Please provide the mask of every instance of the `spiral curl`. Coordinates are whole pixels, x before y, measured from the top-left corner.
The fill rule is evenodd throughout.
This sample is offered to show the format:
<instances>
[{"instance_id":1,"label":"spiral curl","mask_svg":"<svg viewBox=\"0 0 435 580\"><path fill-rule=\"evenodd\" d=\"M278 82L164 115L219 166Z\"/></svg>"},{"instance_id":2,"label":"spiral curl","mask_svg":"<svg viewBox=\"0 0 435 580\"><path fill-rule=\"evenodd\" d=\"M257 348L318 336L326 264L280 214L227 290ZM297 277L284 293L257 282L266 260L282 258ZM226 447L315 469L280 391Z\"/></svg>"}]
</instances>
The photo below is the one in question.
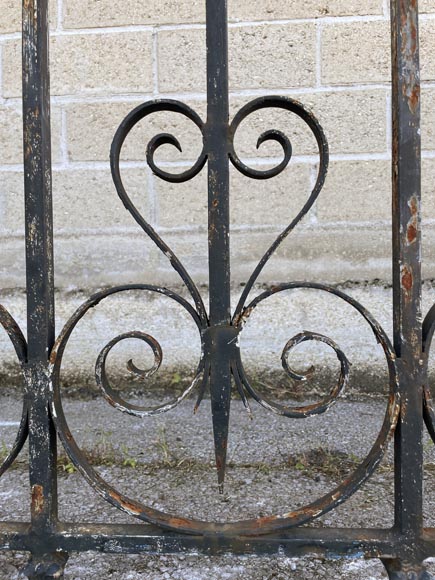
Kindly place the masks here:
<instances>
[{"instance_id":1,"label":"spiral curl","mask_svg":"<svg viewBox=\"0 0 435 580\"><path fill-rule=\"evenodd\" d=\"M245 370L239 353L234 365L233 371L237 384L244 388L258 403L273 413L291 418L303 418L324 413L333 405L344 391L348 383L350 364L345 354L335 342L330 338L314 332L303 332L290 339L284 347L281 357L281 362L284 370L291 379L299 381L306 381L316 371L313 366L304 373L298 373L293 370L288 363L288 355L293 348L303 342L312 340L325 343L334 350L340 363L340 372L337 383L332 387L328 395L319 402L315 404L297 407L284 406L274 402L257 392L250 381ZM276 286L256 297L233 322L241 331L257 306L271 296L287 290L302 289L314 289L330 293L345 301L358 311L369 324L377 340L382 346L389 366L392 391L397 388L397 372L395 366L395 354L387 336L381 327L366 309L354 299L334 288L320 284L304 282L296 282Z\"/></svg>"},{"instance_id":2,"label":"spiral curl","mask_svg":"<svg viewBox=\"0 0 435 580\"><path fill-rule=\"evenodd\" d=\"M383 329L359 303L337 290L321 285L305 283L293 283L279 286L260 295L245 307L249 293L262 270L277 248L311 208L323 187L328 165L328 145L322 129L317 120L300 103L284 97L262 97L244 106L235 117L230 127L229 157L234 166L249 178L266 179L281 173L291 161L292 149L290 139L279 131L271 130L260 135L257 147L270 140L278 142L283 150L283 160L274 168L264 171L253 170L241 162L234 150L234 135L242 120L252 112L263 108L276 107L295 113L307 123L317 141L320 158L316 183L307 201L297 216L272 244L248 280L233 317L232 324L241 331L244 323L258 304L273 293L299 288L313 288L333 293L354 307L367 321L384 350L390 373L390 399L381 430L369 454L347 479L326 495L304 507L275 516L222 524L175 517L120 494L93 469L73 438L64 416L59 389L59 373L64 350L71 333L81 318L93 307L108 296L129 289L149 290L163 294L177 301L191 314L201 334L209 325L208 317L199 291L177 257L139 213L125 191L120 174L120 151L129 132L141 119L154 112L163 110L181 113L193 121L203 133L204 127L202 121L190 108L175 101L154 101L140 106L128 115L118 130L112 146L111 159L112 172L118 195L137 222L167 257L186 285L195 303L196 309L178 295L166 289L144 285L115 288L95 295L78 310L64 328L52 352L50 403L57 430L70 458L93 488L108 502L132 516L169 530L198 535L254 535L276 532L309 522L337 506L354 493L373 472L385 453L387 444L396 426L400 408L397 386L398 382L394 351ZM231 369L240 393L247 392L262 405L281 415L299 418L324 412L342 392L347 382L349 364L344 354L330 338L312 332L298 335L287 342L282 354L282 363L285 371L294 378L305 380L310 373L297 373L289 366L287 357L291 349L305 340L314 340L326 343L335 351L340 362L341 370L338 383L321 403L310 408L288 408L266 401L252 387L244 371L237 344ZM149 370L140 370L131 360L127 363L129 370L144 379L158 371L163 356L160 346L154 338L142 332L135 331L113 338L101 351L96 364L96 376L105 397L111 399L111 404L130 414L141 416L159 413L174 407L202 380L198 402L202 397L206 388L211 365L202 352L196 375L191 385L175 403L151 409L132 405L119 398L110 386L106 373L106 360L111 349L124 339L135 338L144 341L154 352L154 365ZM147 161L155 174L166 181L181 182L192 178L202 169L207 159L207 153L204 149L194 166L181 174L171 174L158 167L153 159L159 146L169 143L181 151L181 145L174 136L162 132L151 140L147 148Z\"/></svg>"},{"instance_id":3,"label":"spiral curl","mask_svg":"<svg viewBox=\"0 0 435 580\"><path fill-rule=\"evenodd\" d=\"M422 328L423 358L426 368L426 376L428 376L429 355L435 330L435 305L433 305L424 319ZM426 427L433 442L435 443L435 409L429 386L428 384L423 387L423 416Z\"/></svg>"},{"instance_id":4,"label":"spiral curl","mask_svg":"<svg viewBox=\"0 0 435 580\"><path fill-rule=\"evenodd\" d=\"M0 325L3 327L11 341L25 377L25 364L27 361L27 343L19 326L15 320L7 310L0 304ZM20 422L17 434L14 442L6 457L0 465L0 477L4 474L13 463L21 451L28 436L28 405L26 399L24 399Z\"/></svg>"},{"instance_id":5,"label":"spiral curl","mask_svg":"<svg viewBox=\"0 0 435 580\"><path fill-rule=\"evenodd\" d=\"M170 262L172 267L179 275L193 299L202 322L207 323L207 313L200 292L185 268L172 250L157 233L154 229L142 216L128 195L123 183L120 166L120 157L125 140L135 126L143 119L154 113L161 111L166 111L178 113L190 119L203 133L204 123L196 112L186 105L176 100L155 100L140 105L128 114L119 127L113 140L110 157L112 178L119 197L126 208L138 224ZM207 158L204 147L197 161L192 168L179 174L173 174L158 167L153 157L158 148L165 144L171 144L181 151L181 146L179 142L174 136L167 133L163 133L152 138L147 147L147 162L155 174L162 179L169 182L180 183L191 179L197 175L205 165Z\"/></svg>"},{"instance_id":6,"label":"spiral curl","mask_svg":"<svg viewBox=\"0 0 435 580\"><path fill-rule=\"evenodd\" d=\"M152 407L147 407L135 405L128 402L123 399L113 390L108 379L106 371L106 362L109 354L113 347L122 341L128 339L139 339L148 345L152 350L154 357L154 363L152 367L146 370L141 370L135 365L131 358L127 363L127 368L130 372L143 380L146 380L155 374L159 369L163 360L163 354L162 349L158 341L153 337L145 333L138 331L132 331L132 332L121 334L110 341L101 351L96 361L95 372L96 381L102 392L104 397L114 408L131 415L141 418L152 416L164 413L174 408L189 395L196 386L201 377L203 367L203 363L200 363L195 378L187 389L178 397L174 400L166 404Z\"/></svg>"},{"instance_id":7,"label":"spiral curl","mask_svg":"<svg viewBox=\"0 0 435 580\"><path fill-rule=\"evenodd\" d=\"M241 295L234 314L235 321L239 318L255 283L269 260L279 247L314 205L323 187L327 175L329 160L329 149L327 139L319 122L313 114L297 101L288 97L278 96L268 96L255 99L243 107L235 116L230 126L230 150L229 155L232 163L243 175L256 179L268 179L278 175L288 166L292 156L292 146L288 137L280 131L270 130L263 133L256 144L258 149L264 142L273 140L279 143L283 150L283 160L276 167L266 170L259 170L248 167L240 159L234 149L234 137L242 121L255 111L267 108L275 108L285 110L296 115L306 123L311 131L317 143L319 158L318 171L316 181L311 193L303 207L297 215L275 240L264 255L248 280Z\"/></svg>"}]
</instances>

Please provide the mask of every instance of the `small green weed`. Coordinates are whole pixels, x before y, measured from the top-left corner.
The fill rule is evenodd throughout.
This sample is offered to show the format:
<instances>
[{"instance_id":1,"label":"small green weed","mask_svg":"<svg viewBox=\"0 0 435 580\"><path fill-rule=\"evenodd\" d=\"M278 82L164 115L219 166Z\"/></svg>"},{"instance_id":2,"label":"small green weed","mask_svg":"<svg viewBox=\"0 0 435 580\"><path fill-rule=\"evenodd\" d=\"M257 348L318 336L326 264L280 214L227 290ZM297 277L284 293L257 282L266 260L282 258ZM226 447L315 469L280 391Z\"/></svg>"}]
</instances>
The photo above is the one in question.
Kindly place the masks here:
<instances>
[{"instance_id":1,"label":"small green weed","mask_svg":"<svg viewBox=\"0 0 435 580\"><path fill-rule=\"evenodd\" d=\"M321 474L332 479L339 479L344 477L350 472L354 470L360 462L359 458L350 452L350 454L337 450L326 449L322 447L312 449L289 457L287 461L288 466L293 468L309 477L317 476Z\"/></svg>"},{"instance_id":2,"label":"small green weed","mask_svg":"<svg viewBox=\"0 0 435 580\"><path fill-rule=\"evenodd\" d=\"M130 450L124 444L120 449L116 449L113 445L110 439L112 432L108 431L101 431L98 435L95 445L91 447L85 446L81 449L87 461L94 466L101 466L110 467L118 465L131 468L137 468L138 462L131 454ZM58 470L64 473L70 474L74 473L76 469L73 463L67 455L61 453L58 458Z\"/></svg>"}]
</instances>

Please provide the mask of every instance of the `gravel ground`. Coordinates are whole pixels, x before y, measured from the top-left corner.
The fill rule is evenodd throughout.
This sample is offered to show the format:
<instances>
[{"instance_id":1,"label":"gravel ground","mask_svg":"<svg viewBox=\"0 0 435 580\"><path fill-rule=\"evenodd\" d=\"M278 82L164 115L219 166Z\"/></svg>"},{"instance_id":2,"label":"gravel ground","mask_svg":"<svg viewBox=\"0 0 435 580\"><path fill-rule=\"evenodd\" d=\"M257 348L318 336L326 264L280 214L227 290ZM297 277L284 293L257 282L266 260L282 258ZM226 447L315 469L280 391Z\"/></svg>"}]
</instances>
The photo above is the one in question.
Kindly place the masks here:
<instances>
[{"instance_id":1,"label":"gravel ground","mask_svg":"<svg viewBox=\"0 0 435 580\"><path fill-rule=\"evenodd\" d=\"M279 513L304 504L319 497L344 479L368 453L380 429L386 405L382 400L340 401L325 415L315 418L295 421L275 416L256 406L251 420L238 400L233 401L227 481L224 496L218 494L214 468L209 400L204 401L199 413L193 416L193 400L188 400L169 414L142 420L123 415L102 400L82 401L65 399L64 406L66 417L73 434L99 473L119 490L156 508L186 516L223 521ZM323 561L316 559L218 557L164 556L114 556L86 553L71 555L66 572L66 580L106 579L135 580L140 579L204 580L209 578L266 580L324 578L371 579L386 577L381 563L356 560ZM343 505L309 524L318 527L387 527L391 525L393 514L393 481L392 458L390 450L379 469L363 487ZM97 497L74 469L65 454L61 453L59 472L60 517L62 521L131 522L131 518L119 512ZM27 450L24 450L17 463L0 481L0 519L28 521L29 516L28 503ZM431 442L425 438L425 525L435 526L435 486L433 482L435 467L435 450ZM13 439L21 408L16 400L4 397L1 401L0 443L5 450ZM27 554L5 553L0 555L0 579L22 578L18 571L27 560ZM435 564L429 564L435 573Z\"/></svg>"}]
</instances>

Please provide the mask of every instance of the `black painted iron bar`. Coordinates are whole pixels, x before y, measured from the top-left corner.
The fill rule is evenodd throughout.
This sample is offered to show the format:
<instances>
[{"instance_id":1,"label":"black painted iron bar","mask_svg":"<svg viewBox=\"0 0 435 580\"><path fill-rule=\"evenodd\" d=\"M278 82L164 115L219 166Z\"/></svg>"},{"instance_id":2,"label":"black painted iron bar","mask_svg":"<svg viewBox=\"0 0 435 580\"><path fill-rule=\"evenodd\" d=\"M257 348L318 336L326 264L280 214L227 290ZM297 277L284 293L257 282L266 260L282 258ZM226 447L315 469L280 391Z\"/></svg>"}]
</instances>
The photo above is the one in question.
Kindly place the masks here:
<instances>
[{"instance_id":1,"label":"black painted iron bar","mask_svg":"<svg viewBox=\"0 0 435 580\"><path fill-rule=\"evenodd\" d=\"M435 554L435 529L422 529L422 449L423 387L426 383L428 354L435 329L435 305L421 326L420 219L420 92L417 0L391 0L393 101L393 258L394 348L382 327L362 305L338 289L311 282L291 282L275 285L245 305L250 289L270 257L314 204L322 188L328 165L328 144L319 122L302 104L284 96L261 97L243 106L229 126L228 39L227 0L206 0L208 109L206 123L189 107L172 99L145 102L129 114L119 128L112 147L112 170L117 193L138 224L164 254L184 282L197 308L170 289L147 285L125 286L107 289L86 301L67 322L54 346L54 297L48 40L48 0L23 0L23 94L26 246L28 321L28 348L17 324L6 310L0 307L0 324L6 331L24 368L26 395L23 417L12 453L0 466L0 472L5 471L22 448L27 432L27 412L29 417L31 507L31 523L0 523L0 549L29 550L33 558L24 572L30 579L62 578L68 551L94 550L110 553L166 554L170 553L239 554L302 556L313 552L325 557L343 556L381 558L392 580L429 580L421 561ZM201 521L164 513L118 492L91 466L69 430L62 407L59 385L63 353L72 331L87 312L109 296L134 288L159 293L179 303L192 317L200 331L203 350L194 381L182 395L172 403L151 408L128 404L113 391L105 367L107 354L114 345L132 336L145 342L154 351L155 367L146 371L129 364L134 374L144 377L158 371L163 355L160 345L152 336L136 331L113 338L101 352L96 365L96 380L110 404L139 418L171 410L198 386L200 402L209 380L219 489L223 491L229 427L232 373L243 400L248 393L265 408L294 421L325 412L339 395L347 380L349 368L345 354L333 340L314 332L303 332L289 340L282 354L283 368L295 381L305 378L292 370L286 357L293 347L303 341L316 340L331 346L342 364L338 386L319 404L290 408L260 397L244 369L237 337L258 304L272 295L298 289L326 291L353 306L366 320L385 353L392 387L382 427L370 453L344 482L314 502L281 514L228 523ZM229 160L243 175L255 179L270 179L285 170L293 154L290 139L279 130L268 130L259 137L258 146L271 139L282 145L283 159L275 168L263 171L250 168L239 159L233 143L238 126L250 114L265 108L281 108L300 117L312 130L319 147L320 165L316 185L299 214L271 246L251 276L231 321L230 269ZM177 112L194 122L203 134L203 149L194 167L175 175L158 167L154 154L162 144L182 147L174 136L164 133L152 138L147 149L147 161L153 172L162 179L179 184L196 176L208 161L208 220L210 308L209 317L200 293L184 266L132 203L122 182L119 161L124 140L139 121L159 110ZM395 429L395 526L391 529L318 529L301 527L347 500L371 476L385 453L386 445ZM92 489L117 508L140 520L142 524L114 525L59 523L57 517L56 436L49 406L53 409L53 420L68 454ZM432 438L435 432L435 410L427 388L425 392L425 418Z\"/></svg>"},{"instance_id":2,"label":"black painted iron bar","mask_svg":"<svg viewBox=\"0 0 435 580\"><path fill-rule=\"evenodd\" d=\"M230 272L229 157L229 109L227 0L215 0L206 4L207 35L207 87L208 107L205 133L206 147L208 155L208 210L209 276L210 322L211 327L224 327L230 325L231 315ZM231 393L231 380L230 359L215 345L222 344L217 331L210 335L210 348L220 355L212 358L210 377L210 386L216 461L219 489L222 494L225 475Z\"/></svg>"},{"instance_id":3,"label":"black painted iron bar","mask_svg":"<svg viewBox=\"0 0 435 580\"><path fill-rule=\"evenodd\" d=\"M228 43L227 0L216 0L207 3L207 94L208 102L206 136L208 158L209 200L209 244L210 302L210 325L230 325L231 313L230 290L229 193L229 111L228 62Z\"/></svg>"},{"instance_id":4,"label":"black painted iron bar","mask_svg":"<svg viewBox=\"0 0 435 580\"><path fill-rule=\"evenodd\" d=\"M398 361L401 402L401 413L395 439L396 461L396 524L404 535L419 536L422 526L422 431L423 401L421 299L421 242L420 223L421 173L420 106L420 81L418 27L418 4L416 0L392 0L391 5L392 37L393 124L393 279L394 343Z\"/></svg>"},{"instance_id":5,"label":"black painted iron bar","mask_svg":"<svg viewBox=\"0 0 435 580\"><path fill-rule=\"evenodd\" d=\"M399 538L392 530L382 529L318 528L297 528L284 533L259 537L223 536L197 536L165 532L154 526L130 524L66 524L59 524L57 531L45 537L47 544L51 549L59 547L69 552L91 550L107 553L123 553L168 554L188 554L221 555L228 554L251 555L273 555L302 556L315 553L326 557L330 556L365 557L398 556L402 550ZM0 524L0 549L27 550L34 540L28 532L26 523L17 522L12 524ZM426 554L433 553L435 546L435 540L427 539L422 542L422 547L427 550Z\"/></svg>"},{"instance_id":6,"label":"black painted iron bar","mask_svg":"<svg viewBox=\"0 0 435 580\"><path fill-rule=\"evenodd\" d=\"M23 5L23 86L24 152L26 245L28 350L27 375L27 396L29 400L29 426L30 480L32 496L32 528L40 532L50 530L57 521L56 459L56 437L48 408L48 356L54 341L54 309L51 158L48 34L48 0L25 0Z\"/></svg>"}]
</instances>

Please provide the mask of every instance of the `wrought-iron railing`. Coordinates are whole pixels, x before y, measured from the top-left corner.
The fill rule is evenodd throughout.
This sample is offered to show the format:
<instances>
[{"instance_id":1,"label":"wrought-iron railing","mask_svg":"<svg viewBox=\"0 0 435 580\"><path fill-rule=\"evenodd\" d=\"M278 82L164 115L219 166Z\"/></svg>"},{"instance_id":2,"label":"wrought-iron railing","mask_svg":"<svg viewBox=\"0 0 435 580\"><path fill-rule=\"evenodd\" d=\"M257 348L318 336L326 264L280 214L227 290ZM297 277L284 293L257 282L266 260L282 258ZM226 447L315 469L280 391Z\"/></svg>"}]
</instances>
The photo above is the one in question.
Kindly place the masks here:
<instances>
[{"instance_id":1,"label":"wrought-iron railing","mask_svg":"<svg viewBox=\"0 0 435 580\"><path fill-rule=\"evenodd\" d=\"M0 306L0 321L12 342L20 362L25 383L24 409L15 444L1 467L1 475L13 464L28 437L32 520L28 523L0 523L0 548L32 552L26 572L29 578L61 578L69 552L91 550L137 553L272 554L362 555L382 559L392 580L429 578L422 561L435 553L435 529L424 529L422 511L423 452L422 448L423 420L435 441L435 417L427 385L429 351L435 327L435 305L421 323L420 222L420 98L417 0L391 0L393 123L393 224L394 337L392 342L370 313L352 298L334 288L314 283L285 283L263 292L249 303L248 296L268 260L314 204L321 191L328 168L328 146L322 128L314 116L299 102L280 96L259 97L242 108L229 123L227 0L206 0L208 107L206 121L185 104L170 100L147 101L127 115L115 135L111 152L111 168L116 189L127 210L168 259L187 289L191 301L166 288L150 285L133 285L111 288L93 296L72 316L56 339L55 335L50 142L50 114L47 0L24 0L23 5L23 86L25 197L28 326L26 339L9 312ZM218 484L224 484L232 388L236 388L246 407L250 398L270 411L296 420L324 413L337 398L348 380L347 358L331 339L316 333L301 333L288 342L282 355L284 369L295 379L304 378L289 367L286 356L293 347L304 341L323 341L336 351L342 371L337 386L320 403L297 407L280 406L262 397L251 384L241 362L238 337L253 310L271 295L295 288L312 288L331 293L352 306L367 322L383 348L389 369L390 393L383 425L370 453L344 482L319 500L299 509L271 517L228 523L200 521L158 511L118 492L93 469L71 434L63 412L59 377L64 349L76 324L94 305L123 290L142 289L163 294L185 308L195 322L201 338L202 352L195 378L183 395L172 404L151 409L130 404L111 389L106 373L106 357L114 345L129 337L144 341L153 351L156 365L147 374L158 369L162 359L161 345L151 336L141 332L124 333L110 341L97 358L96 379L107 400L118 409L139 417L170 411L186 396L197 389L197 407L210 392ZM285 109L302 119L312 132L318 145L319 167L316 184L298 216L275 240L250 277L233 313L230 304L229 163L247 177L268 180L285 169L293 155L289 138L277 129L263 132L258 144L272 140L281 144L284 160L271 170L250 169L238 156L234 147L234 135L241 122L252 112L267 108ZM180 260L134 206L125 189L120 172L120 155L125 139L137 123L155 111L170 111L186 116L201 130L203 150L193 167L177 175L158 167L153 156L162 144L180 145L173 135L160 134L150 140L146 158L154 173L165 181L182 182L191 179L207 166L208 174L209 308ZM391 529L343 529L302 527L345 501L374 473L392 436L395 441L395 523ZM58 521L56 435L74 464L93 490L118 509L132 516L131 524L70 524ZM146 374L130 362L130 371L140 375Z\"/></svg>"}]
</instances>

